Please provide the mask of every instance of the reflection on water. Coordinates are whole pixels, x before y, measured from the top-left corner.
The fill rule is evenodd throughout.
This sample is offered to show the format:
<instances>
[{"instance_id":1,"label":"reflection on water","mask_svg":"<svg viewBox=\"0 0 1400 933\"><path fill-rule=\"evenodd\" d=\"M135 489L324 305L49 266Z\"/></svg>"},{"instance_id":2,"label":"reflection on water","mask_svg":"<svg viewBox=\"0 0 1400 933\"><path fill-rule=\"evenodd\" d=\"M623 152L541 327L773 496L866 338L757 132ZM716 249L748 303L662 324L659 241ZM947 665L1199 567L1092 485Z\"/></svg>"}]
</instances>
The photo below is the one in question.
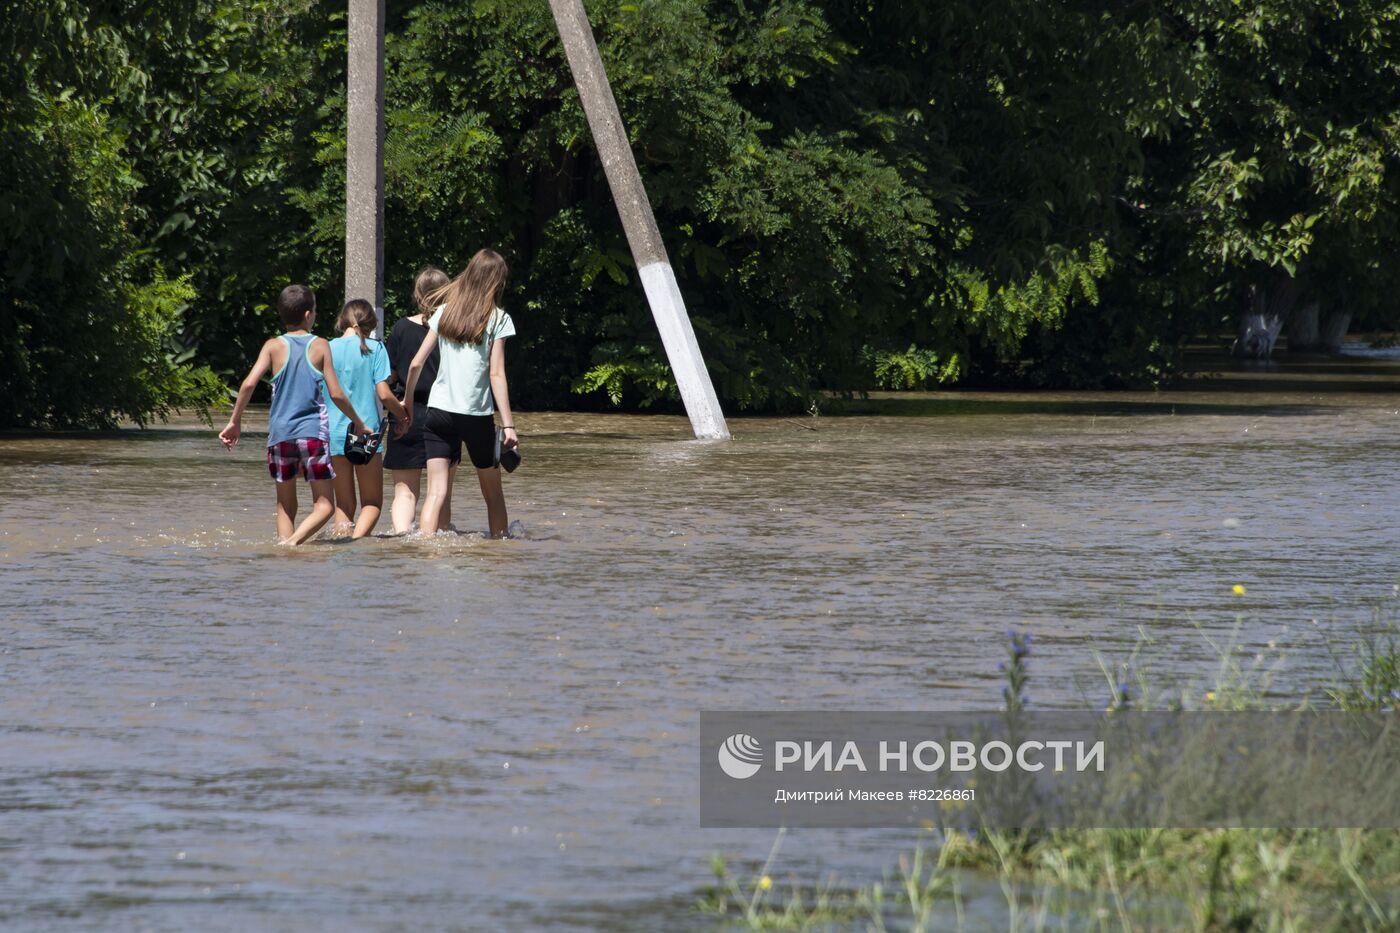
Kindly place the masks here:
<instances>
[{"instance_id":1,"label":"reflection on water","mask_svg":"<svg viewBox=\"0 0 1400 933\"><path fill-rule=\"evenodd\" d=\"M1231 639L1279 658L1281 685L1300 690L1331 674L1327 643L1365 623L1397 578L1400 507L1391 493L1400 445L1395 369L1353 362L1344 371L1231 375L1191 391L1151 395L911 396L878 400L871 416L735 420L733 444L690 442L683 418L521 414L526 465L505 480L511 512L528 533L505 543L470 535L316 544L295 552L272 544L272 495L256 440L227 455L210 431L181 429L97 437L0 439L0 735L0 918L25 927L285 928L314 915L321 926L706 928L690 906L712 850L761 859L770 834L697 831L694 733L700 708L994 708L1006 628L1036 632L1030 696L1040 706L1104 701L1093 650L1113 660L1146 636L1152 669L1200 685L1217 660L1207 638ZM852 884L876 879L911 838L898 832L791 833L783 866L806 873L832 869ZM457 524L485 525L474 483L458 487ZM1240 391L1259 378L1284 384L1282 392Z\"/></svg>"}]
</instances>

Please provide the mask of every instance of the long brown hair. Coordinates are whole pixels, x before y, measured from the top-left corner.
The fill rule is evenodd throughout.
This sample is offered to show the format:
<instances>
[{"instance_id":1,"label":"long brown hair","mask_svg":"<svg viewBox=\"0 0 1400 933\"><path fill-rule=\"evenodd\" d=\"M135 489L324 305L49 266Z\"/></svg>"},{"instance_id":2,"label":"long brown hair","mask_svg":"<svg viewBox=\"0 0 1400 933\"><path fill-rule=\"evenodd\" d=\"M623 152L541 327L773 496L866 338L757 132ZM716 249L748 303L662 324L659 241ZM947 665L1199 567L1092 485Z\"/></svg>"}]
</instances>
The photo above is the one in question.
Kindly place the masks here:
<instances>
[{"instance_id":1,"label":"long brown hair","mask_svg":"<svg viewBox=\"0 0 1400 933\"><path fill-rule=\"evenodd\" d=\"M448 284L430 296L430 301L442 303L437 329L440 337L455 343L479 344L483 340L488 322L495 308L500 304L508 272L506 261L492 249L482 249L475 254L464 271Z\"/></svg>"},{"instance_id":2,"label":"long brown hair","mask_svg":"<svg viewBox=\"0 0 1400 933\"><path fill-rule=\"evenodd\" d=\"M345 304L337 319L336 328L341 331L353 326L359 333L362 355L369 355L370 349L365 336L374 334L378 324L377 316L372 305L366 299L352 299Z\"/></svg>"},{"instance_id":3,"label":"long brown hair","mask_svg":"<svg viewBox=\"0 0 1400 933\"><path fill-rule=\"evenodd\" d=\"M449 283L449 277L439 267L428 265L420 269L416 275L414 283L414 300L420 312L426 314L430 314L436 306L432 300L433 295L443 289Z\"/></svg>"}]
</instances>

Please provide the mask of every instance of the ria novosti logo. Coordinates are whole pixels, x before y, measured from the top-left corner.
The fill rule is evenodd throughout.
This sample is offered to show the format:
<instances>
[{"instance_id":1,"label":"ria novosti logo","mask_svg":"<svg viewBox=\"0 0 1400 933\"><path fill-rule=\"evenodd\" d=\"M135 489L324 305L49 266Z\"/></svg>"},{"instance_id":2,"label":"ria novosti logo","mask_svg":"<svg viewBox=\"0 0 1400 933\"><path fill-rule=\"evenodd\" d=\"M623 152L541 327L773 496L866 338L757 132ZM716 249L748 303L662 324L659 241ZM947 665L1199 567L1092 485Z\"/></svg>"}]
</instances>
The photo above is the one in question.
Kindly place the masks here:
<instances>
[{"instance_id":1,"label":"ria novosti logo","mask_svg":"<svg viewBox=\"0 0 1400 933\"><path fill-rule=\"evenodd\" d=\"M762 746L753 736L743 733L737 733L728 737L720 747L718 753L718 761L721 768L727 776L736 779L746 779L759 772L763 759Z\"/></svg>"},{"instance_id":2,"label":"ria novosti logo","mask_svg":"<svg viewBox=\"0 0 1400 933\"><path fill-rule=\"evenodd\" d=\"M837 748L839 740L813 741L776 740L772 770L776 774L791 770L806 772L840 773L849 769L863 773L871 771L905 773L912 769L921 772L1002 772L1013 768L1033 774L1053 765L1054 773L1069 771L1073 752L1073 771L1105 771L1105 741L1066 740L1024 740L1014 747L1006 741L926 740L915 743L911 750L909 741L878 741L878 757L871 760L872 748L862 752L859 742L847 739ZM764 763L764 751L760 742L748 733L733 733L720 745L717 758L722 770L730 778L742 780L755 776Z\"/></svg>"}]
</instances>

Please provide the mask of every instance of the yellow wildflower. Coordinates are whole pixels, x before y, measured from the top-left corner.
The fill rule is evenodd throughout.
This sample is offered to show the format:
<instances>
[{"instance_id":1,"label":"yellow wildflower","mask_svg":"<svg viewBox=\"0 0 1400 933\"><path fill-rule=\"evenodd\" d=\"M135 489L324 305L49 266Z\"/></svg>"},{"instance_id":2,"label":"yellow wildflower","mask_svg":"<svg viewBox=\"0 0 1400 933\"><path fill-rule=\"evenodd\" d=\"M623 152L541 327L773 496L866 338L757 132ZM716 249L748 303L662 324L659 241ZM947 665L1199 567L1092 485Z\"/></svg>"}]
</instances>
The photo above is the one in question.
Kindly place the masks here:
<instances>
[{"instance_id":1,"label":"yellow wildflower","mask_svg":"<svg viewBox=\"0 0 1400 933\"><path fill-rule=\"evenodd\" d=\"M1233 593L1238 596L1242 596L1246 594L1246 589L1244 585L1240 584L1235 584L1232 589Z\"/></svg>"},{"instance_id":2,"label":"yellow wildflower","mask_svg":"<svg viewBox=\"0 0 1400 933\"><path fill-rule=\"evenodd\" d=\"M772 881L771 877L767 875L763 875L759 880L758 884L760 889L766 891L772 888Z\"/></svg>"}]
</instances>

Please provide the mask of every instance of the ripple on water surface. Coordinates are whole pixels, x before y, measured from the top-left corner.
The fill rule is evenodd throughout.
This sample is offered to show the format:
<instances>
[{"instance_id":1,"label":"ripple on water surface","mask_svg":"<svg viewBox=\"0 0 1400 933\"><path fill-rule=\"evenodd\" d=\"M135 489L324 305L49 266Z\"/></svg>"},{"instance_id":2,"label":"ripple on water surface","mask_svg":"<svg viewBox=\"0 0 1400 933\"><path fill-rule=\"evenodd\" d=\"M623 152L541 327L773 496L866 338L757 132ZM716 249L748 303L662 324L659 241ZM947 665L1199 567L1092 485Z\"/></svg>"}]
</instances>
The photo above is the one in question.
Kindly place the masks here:
<instances>
[{"instance_id":1,"label":"ripple on water surface","mask_svg":"<svg viewBox=\"0 0 1400 933\"><path fill-rule=\"evenodd\" d=\"M1383 382L1250 396L1226 387L1159 395L936 396L887 398L871 417L736 420L733 444L691 443L682 418L522 414L526 464L505 481L512 516L528 530L512 541L488 541L475 484L461 477L454 521L472 534L319 542L295 551L272 543L272 498L256 437L226 455L206 430L0 441L0 538L4 768L0 772L0 917L30 925L275 928L312 913L347 925L467 923L640 929L704 927L688 907L714 850L761 859L768 833L696 832L696 714L701 708L940 708L996 706L1005 629L1034 630L1031 694L1038 706L1103 701L1092 649L1113 660L1149 636L1148 661L1160 675L1200 683L1217 660L1208 638L1233 640L1277 659L1279 683L1300 690L1331 672L1319 642L1364 625L1394 582L1400 507L1388 491L1400 451L1398 406ZM854 883L876 878L910 840L899 832L791 833L782 864L797 872L833 869Z\"/></svg>"}]
</instances>

